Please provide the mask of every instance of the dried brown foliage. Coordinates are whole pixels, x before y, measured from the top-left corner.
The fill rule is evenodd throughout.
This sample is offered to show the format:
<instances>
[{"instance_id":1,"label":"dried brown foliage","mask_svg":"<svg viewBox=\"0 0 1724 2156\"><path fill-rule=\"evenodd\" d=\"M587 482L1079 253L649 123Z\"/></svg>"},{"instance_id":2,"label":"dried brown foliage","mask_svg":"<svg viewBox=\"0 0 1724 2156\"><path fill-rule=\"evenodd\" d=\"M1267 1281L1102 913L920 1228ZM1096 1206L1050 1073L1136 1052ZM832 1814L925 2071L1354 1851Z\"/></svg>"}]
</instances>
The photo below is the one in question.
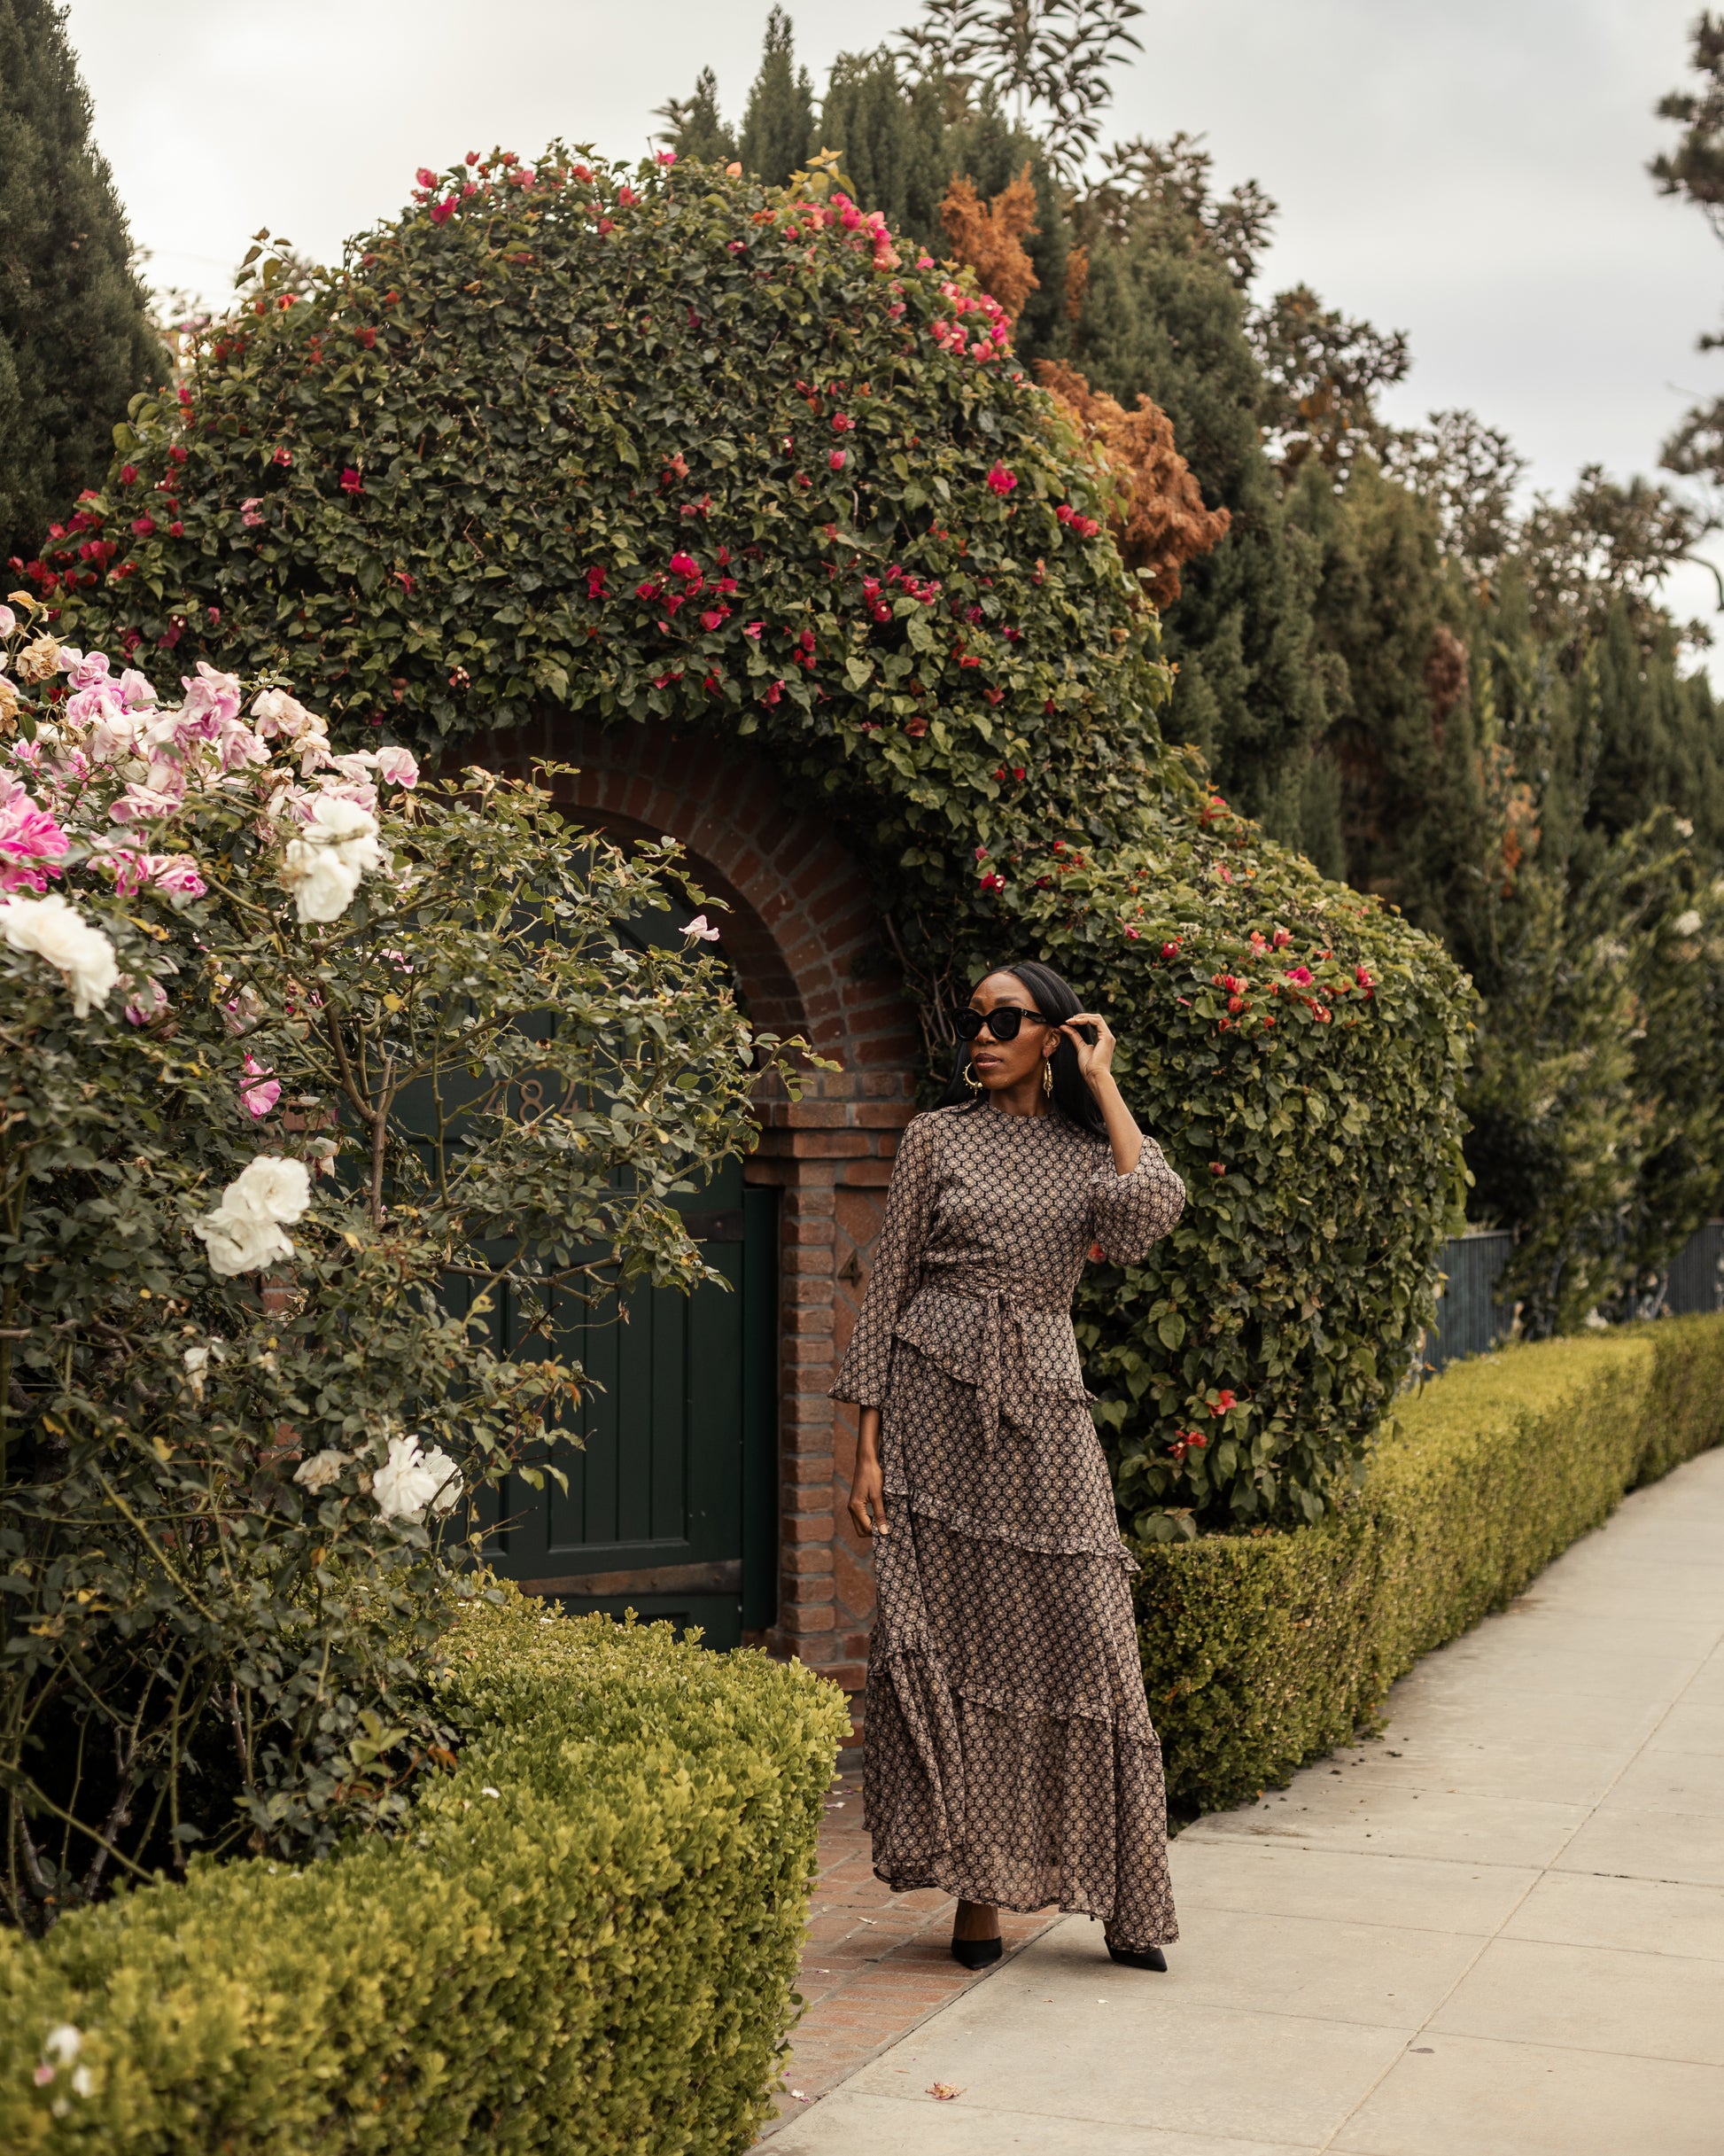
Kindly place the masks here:
<instances>
[{"instance_id":1,"label":"dried brown foliage","mask_svg":"<svg viewBox=\"0 0 1724 2156\"><path fill-rule=\"evenodd\" d=\"M1030 293L1039 284L1021 240L1036 230L1036 198L1028 162L1021 175L988 204L983 204L968 177L954 175L941 206L941 222L952 243L954 258L974 269L982 288L998 301L1014 323Z\"/></svg>"},{"instance_id":2,"label":"dried brown foliage","mask_svg":"<svg viewBox=\"0 0 1724 2156\"><path fill-rule=\"evenodd\" d=\"M1108 524L1128 569L1147 571L1144 587L1158 608L1171 604L1180 595L1182 564L1213 549L1231 527L1230 511L1205 508L1199 484L1176 448L1172 423L1148 397L1139 394L1136 410L1129 413L1111 396L1092 390L1082 373L1060 362L1037 361L1037 377L1074 418L1092 454L1107 465L1120 488Z\"/></svg>"}]
</instances>

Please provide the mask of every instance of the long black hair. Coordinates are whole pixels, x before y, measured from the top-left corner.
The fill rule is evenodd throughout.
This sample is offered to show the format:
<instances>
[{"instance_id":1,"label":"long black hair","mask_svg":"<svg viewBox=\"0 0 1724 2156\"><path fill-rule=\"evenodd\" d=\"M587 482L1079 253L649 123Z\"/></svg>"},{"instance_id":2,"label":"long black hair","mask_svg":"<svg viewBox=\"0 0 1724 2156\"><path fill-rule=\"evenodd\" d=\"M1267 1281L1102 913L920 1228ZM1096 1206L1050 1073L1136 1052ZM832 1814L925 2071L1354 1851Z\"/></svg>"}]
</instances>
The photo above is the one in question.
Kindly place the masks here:
<instances>
[{"instance_id":1,"label":"long black hair","mask_svg":"<svg viewBox=\"0 0 1724 2156\"><path fill-rule=\"evenodd\" d=\"M1069 1037L1061 1035L1052 1060L1053 1107L1068 1120L1095 1135L1106 1135L1106 1125L1091 1090L1080 1074L1076 1051ZM1083 1008L1068 982L1048 965L1032 960L989 968L981 979L999 972L1012 975L1027 989L1029 1006L1046 1018L1063 1024ZM951 1073L940 1103L943 1107L974 1103L983 1097L973 1093L967 1081L969 1045L959 1040Z\"/></svg>"}]
</instances>

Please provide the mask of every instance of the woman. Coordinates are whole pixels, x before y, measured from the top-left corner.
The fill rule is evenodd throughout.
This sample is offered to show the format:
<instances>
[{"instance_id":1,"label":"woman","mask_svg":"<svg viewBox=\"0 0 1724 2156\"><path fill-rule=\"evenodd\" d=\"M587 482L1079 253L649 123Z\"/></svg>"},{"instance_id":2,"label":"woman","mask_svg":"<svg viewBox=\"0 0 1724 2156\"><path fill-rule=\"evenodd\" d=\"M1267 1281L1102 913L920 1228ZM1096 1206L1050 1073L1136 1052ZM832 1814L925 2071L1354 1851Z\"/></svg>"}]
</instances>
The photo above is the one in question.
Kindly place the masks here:
<instances>
[{"instance_id":1,"label":"woman","mask_svg":"<svg viewBox=\"0 0 1724 2156\"><path fill-rule=\"evenodd\" d=\"M1177 1931L1166 1864L1164 1794L1159 1747L1147 1710L1130 1605L1131 1561L1119 1537L1109 1478L1090 1414L1068 1308L1085 1257L1098 1242L1114 1262L1132 1263L1179 1218L1184 1187L1132 1118L1112 1077L1113 1033L1046 965L1026 961L990 973L957 1022L961 1044L943 1106L912 1121L898 1150L867 1296L832 1394L862 1407L850 1515L874 1546L877 1605L866 1700L866 1796L877 1875L897 1891L937 1886L959 1897L951 1952L969 1968L1000 1958L998 1910L1058 1906L1102 1918L1114 1960L1159 1971Z\"/></svg>"}]
</instances>

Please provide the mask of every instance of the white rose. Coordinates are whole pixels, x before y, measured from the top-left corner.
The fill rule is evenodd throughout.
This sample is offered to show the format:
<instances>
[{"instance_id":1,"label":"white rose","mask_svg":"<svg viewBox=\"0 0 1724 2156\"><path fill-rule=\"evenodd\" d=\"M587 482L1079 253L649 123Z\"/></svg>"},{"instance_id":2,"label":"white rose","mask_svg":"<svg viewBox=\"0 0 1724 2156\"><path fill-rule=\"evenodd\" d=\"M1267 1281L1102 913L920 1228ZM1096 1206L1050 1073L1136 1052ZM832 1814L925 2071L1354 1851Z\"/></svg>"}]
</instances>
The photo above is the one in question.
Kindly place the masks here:
<instances>
[{"instance_id":1,"label":"white rose","mask_svg":"<svg viewBox=\"0 0 1724 2156\"><path fill-rule=\"evenodd\" d=\"M407 1436L389 1440L386 1462L373 1478L372 1493L383 1516L419 1523L428 1506L437 1514L447 1514L459 1500L462 1482L453 1460L438 1447L423 1452L417 1437Z\"/></svg>"},{"instance_id":2,"label":"white rose","mask_svg":"<svg viewBox=\"0 0 1724 2156\"><path fill-rule=\"evenodd\" d=\"M346 1455L335 1449L324 1449L305 1460L296 1471L293 1480L314 1495L338 1481L348 1462Z\"/></svg>"},{"instance_id":3,"label":"white rose","mask_svg":"<svg viewBox=\"0 0 1724 2156\"><path fill-rule=\"evenodd\" d=\"M1698 933L1702 926L1702 915L1697 910L1690 908L1676 918L1673 925L1674 932L1679 936L1690 937Z\"/></svg>"},{"instance_id":4,"label":"white rose","mask_svg":"<svg viewBox=\"0 0 1724 2156\"><path fill-rule=\"evenodd\" d=\"M283 880L293 891L300 924L325 922L338 919L351 902L361 880L361 869L336 848L319 845L297 837L286 845L283 865Z\"/></svg>"},{"instance_id":5,"label":"white rose","mask_svg":"<svg viewBox=\"0 0 1724 2156\"><path fill-rule=\"evenodd\" d=\"M37 954L61 972L72 994L75 1016L85 1017L92 1005L103 1005L120 976L116 953L107 935L87 922L58 892L51 892L39 899L16 894L0 904L0 932L13 950Z\"/></svg>"},{"instance_id":6,"label":"white rose","mask_svg":"<svg viewBox=\"0 0 1724 2156\"><path fill-rule=\"evenodd\" d=\"M310 1174L304 1161L260 1155L226 1187L218 1206L191 1230L206 1242L212 1270L223 1278L257 1271L293 1256L293 1245L281 1231L281 1224L298 1221L310 1203Z\"/></svg>"},{"instance_id":7,"label":"white rose","mask_svg":"<svg viewBox=\"0 0 1724 2156\"><path fill-rule=\"evenodd\" d=\"M324 793L315 800L305 837L316 844L338 847L350 858L357 860L362 868L377 868L384 856L377 840L378 826L375 815L357 803L338 794Z\"/></svg>"}]
</instances>

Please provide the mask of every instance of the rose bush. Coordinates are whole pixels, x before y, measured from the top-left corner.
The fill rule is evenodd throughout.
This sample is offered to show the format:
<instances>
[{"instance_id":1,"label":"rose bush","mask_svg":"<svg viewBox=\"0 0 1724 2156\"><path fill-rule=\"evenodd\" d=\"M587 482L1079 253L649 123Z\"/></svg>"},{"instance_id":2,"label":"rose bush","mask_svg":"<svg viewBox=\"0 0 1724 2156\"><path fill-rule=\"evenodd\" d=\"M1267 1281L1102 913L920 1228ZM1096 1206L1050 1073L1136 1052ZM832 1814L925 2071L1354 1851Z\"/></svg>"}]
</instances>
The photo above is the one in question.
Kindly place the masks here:
<instances>
[{"instance_id":1,"label":"rose bush","mask_svg":"<svg viewBox=\"0 0 1724 2156\"><path fill-rule=\"evenodd\" d=\"M1170 687L1153 612L1107 533L1117 483L1060 405L1016 365L1003 311L964 273L900 250L823 169L776 191L716 169L654 160L629 172L554 144L537 163L473 155L305 284L263 249L241 310L208 331L175 395L136 402L110 472L24 567L66 624L90 620L128 650L283 669L313 684L353 744L391 733L426 749L565 706L604 720L754 736L843 832L875 881L879 909L927 1025L931 1077L950 1066L950 1010L986 964L1032 948L1107 1005L1127 1070L1192 1194L1178 1233L1145 1270L1096 1272L1083 1314L1127 1518L1146 1537L1314 1516L1347 1482L1419 1342L1438 1243L1459 1218L1459 1120L1453 1094L1471 1004L1453 964L1386 907L1323 882L1214 800L1198 760L1161 743L1153 714Z\"/></svg>"},{"instance_id":2,"label":"rose bush","mask_svg":"<svg viewBox=\"0 0 1724 2156\"><path fill-rule=\"evenodd\" d=\"M442 1635L475 1584L476 1498L550 1438L584 1381L578 1367L503 1353L489 1327L506 1292L531 1336L550 1300L641 1280L688 1287L709 1275L671 1200L747 1143L757 1070L795 1073L738 1013L718 957L637 947L618 927L677 891L674 850L652 846L633 860L563 823L541 790L477 774L427 788L401 748L342 752L278 680L252 686L204 664L167 704L144 675L7 620L9 818L0 829L0 1573L6 1592L0 1708L5 1913L35 1928L120 1879L237 1847L292 1859L402 1820L415 1779L451 1763L461 1740L434 1700Z\"/></svg>"}]
</instances>

